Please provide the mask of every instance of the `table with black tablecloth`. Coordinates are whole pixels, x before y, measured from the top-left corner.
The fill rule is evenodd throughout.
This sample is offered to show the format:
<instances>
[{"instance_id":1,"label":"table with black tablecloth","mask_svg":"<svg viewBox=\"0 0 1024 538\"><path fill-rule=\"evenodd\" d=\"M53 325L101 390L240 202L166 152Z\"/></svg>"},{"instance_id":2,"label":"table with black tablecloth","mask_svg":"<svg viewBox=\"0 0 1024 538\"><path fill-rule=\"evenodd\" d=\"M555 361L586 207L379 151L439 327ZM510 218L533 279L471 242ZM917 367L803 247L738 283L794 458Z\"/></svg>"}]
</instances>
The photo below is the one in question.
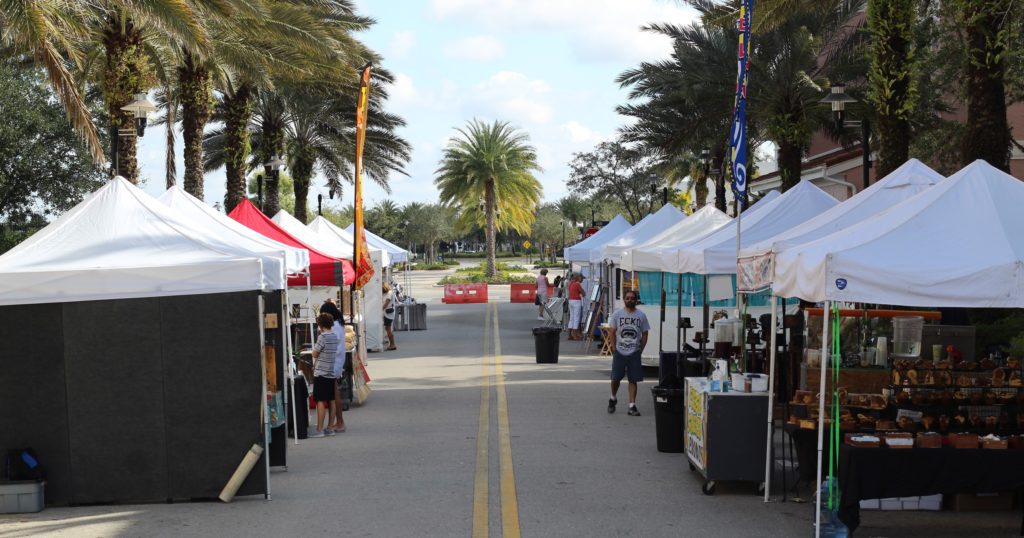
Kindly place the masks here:
<instances>
[{"instance_id":1,"label":"table with black tablecloth","mask_svg":"<svg viewBox=\"0 0 1024 538\"><path fill-rule=\"evenodd\" d=\"M914 448L905 449L853 447L845 444L840 447L838 476L840 492L839 517L852 533L860 523L859 500L874 499L940 494L1001 492L1015 490L1024 487L1024 452L1015 450L936 448L932 449Z\"/></svg>"}]
</instances>

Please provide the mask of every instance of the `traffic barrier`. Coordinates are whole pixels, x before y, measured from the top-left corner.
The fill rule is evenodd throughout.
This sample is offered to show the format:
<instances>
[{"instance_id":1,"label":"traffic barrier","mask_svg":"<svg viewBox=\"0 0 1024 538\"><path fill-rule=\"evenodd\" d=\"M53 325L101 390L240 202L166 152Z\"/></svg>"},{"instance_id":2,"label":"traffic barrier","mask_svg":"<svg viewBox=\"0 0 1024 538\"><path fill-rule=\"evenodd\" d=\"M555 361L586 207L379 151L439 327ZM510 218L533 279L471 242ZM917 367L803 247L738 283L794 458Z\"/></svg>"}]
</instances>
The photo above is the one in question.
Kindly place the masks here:
<instances>
[{"instance_id":1,"label":"traffic barrier","mask_svg":"<svg viewBox=\"0 0 1024 538\"><path fill-rule=\"evenodd\" d=\"M488 303L488 284L483 284L448 284L444 286L444 294L442 299L442 303L449 304L476 303Z\"/></svg>"},{"instance_id":2,"label":"traffic barrier","mask_svg":"<svg viewBox=\"0 0 1024 538\"><path fill-rule=\"evenodd\" d=\"M535 302L537 285L533 283L511 283L511 293L510 302L515 303L527 303L532 304Z\"/></svg>"}]
</instances>

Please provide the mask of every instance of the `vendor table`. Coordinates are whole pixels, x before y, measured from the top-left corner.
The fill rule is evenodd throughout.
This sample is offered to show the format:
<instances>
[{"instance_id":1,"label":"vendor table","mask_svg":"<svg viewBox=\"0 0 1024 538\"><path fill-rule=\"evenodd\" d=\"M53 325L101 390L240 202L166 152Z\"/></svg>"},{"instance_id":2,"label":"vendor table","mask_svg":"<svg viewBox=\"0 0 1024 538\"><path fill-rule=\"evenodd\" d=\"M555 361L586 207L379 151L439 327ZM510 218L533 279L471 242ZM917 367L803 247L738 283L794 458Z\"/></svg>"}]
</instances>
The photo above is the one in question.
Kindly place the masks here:
<instances>
[{"instance_id":1,"label":"vendor table","mask_svg":"<svg viewBox=\"0 0 1024 538\"><path fill-rule=\"evenodd\" d=\"M709 392L709 381L702 377L687 377L686 383L686 452L691 470L697 470L706 479L701 491L708 495L714 494L715 481L722 480L752 481L759 484L759 490L763 488L767 427L768 397L766 392L749 393L737 392Z\"/></svg>"},{"instance_id":2,"label":"vendor table","mask_svg":"<svg viewBox=\"0 0 1024 538\"><path fill-rule=\"evenodd\" d=\"M817 429L805 429L795 425L786 423L783 428L790 437L797 457L798 481L812 483L817 479ZM826 434L823 438L823 453L826 459L831 442L830 436Z\"/></svg>"},{"instance_id":3,"label":"vendor table","mask_svg":"<svg viewBox=\"0 0 1024 538\"><path fill-rule=\"evenodd\" d=\"M1024 487L1024 454L1016 450L935 448L931 449L919 448L902 449L880 448L864 448L842 445L840 449L838 478L840 491L839 517L852 533L859 524L859 500L953 493L979 493L1009 491Z\"/></svg>"}]
</instances>

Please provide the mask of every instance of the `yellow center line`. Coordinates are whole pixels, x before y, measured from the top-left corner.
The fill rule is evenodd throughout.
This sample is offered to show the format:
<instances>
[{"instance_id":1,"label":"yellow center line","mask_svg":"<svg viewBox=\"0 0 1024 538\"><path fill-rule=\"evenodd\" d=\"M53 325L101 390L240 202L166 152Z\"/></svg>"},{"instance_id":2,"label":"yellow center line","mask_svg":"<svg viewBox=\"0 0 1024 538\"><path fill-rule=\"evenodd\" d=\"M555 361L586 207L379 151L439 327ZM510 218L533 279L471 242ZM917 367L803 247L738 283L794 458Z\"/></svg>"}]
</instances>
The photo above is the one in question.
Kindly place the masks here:
<instances>
[{"instance_id":1,"label":"yellow center line","mask_svg":"<svg viewBox=\"0 0 1024 538\"><path fill-rule=\"evenodd\" d=\"M484 351L482 363L480 409L477 440L476 463L474 482L473 525L473 538L487 538L489 530L489 455L488 450L489 440L490 396L489 345L489 318L485 312L484 341Z\"/></svg>"},{"instance_id":2,"label":"yellow center line","mask_svg":"<svg viewBox=\"0 0 1024 538\"><path fill-rule=\"evenodd\" d=\"M500 469L501 510L502 516L502 538L520 538L520 527L517 496L511 447L507 397L504 380L497 303L493 311L493 333L495 344L494 356L497 399Z\"/></svg>"}]
</instances>

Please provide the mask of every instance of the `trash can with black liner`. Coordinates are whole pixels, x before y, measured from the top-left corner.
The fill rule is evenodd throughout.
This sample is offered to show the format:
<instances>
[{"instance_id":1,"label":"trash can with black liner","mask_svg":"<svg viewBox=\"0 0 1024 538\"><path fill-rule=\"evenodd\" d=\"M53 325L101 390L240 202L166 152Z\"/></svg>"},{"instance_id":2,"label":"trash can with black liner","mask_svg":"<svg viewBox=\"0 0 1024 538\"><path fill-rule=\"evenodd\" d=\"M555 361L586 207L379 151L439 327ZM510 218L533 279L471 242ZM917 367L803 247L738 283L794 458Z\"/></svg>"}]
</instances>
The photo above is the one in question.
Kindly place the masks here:
<instances>
[{"instance_id":1,"label":"trash can with black liner","mask_svg":"<svg viewBox=\"0 0 1024 538\"><path fill-rule=\"evenodd\" d=\"M681 388L666 388L659 385L651 388L654 401L657 444L657 450L661 452L674 453L681 453L685 451L685 391Z\"/></svg>"},{"instance_id":2,"label":"trash can with black liner","mask_svg":"<svg viewBox=\"0 0 1024 538\"><path fill-rule=\"evenodd\" d=\"M561 328L555 327L536 327L532 329L535 340L536 363L558 363L559 344Z\"/></svg>"}]
</instances>

